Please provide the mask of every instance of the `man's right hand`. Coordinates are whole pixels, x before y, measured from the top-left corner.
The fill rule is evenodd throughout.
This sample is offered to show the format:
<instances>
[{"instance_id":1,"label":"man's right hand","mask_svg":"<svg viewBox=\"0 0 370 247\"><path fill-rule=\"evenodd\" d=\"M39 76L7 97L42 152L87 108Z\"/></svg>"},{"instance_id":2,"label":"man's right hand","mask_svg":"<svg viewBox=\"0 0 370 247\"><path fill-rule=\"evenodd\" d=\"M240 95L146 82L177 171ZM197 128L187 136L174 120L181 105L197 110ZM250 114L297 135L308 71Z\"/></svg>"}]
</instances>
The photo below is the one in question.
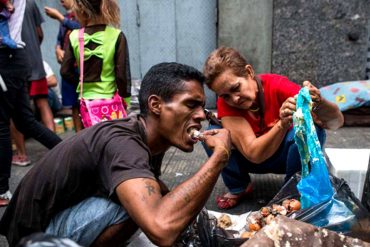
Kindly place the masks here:
<instances>
[{"instance_id":1,"label":"man's right hand","mask_svg":"<svg viewBox=\"0 0 370 247\"><path fill-rule=\"evenodd\" d=\"M203 132L204 140L205 144L209 147L208 148L212 149L214 153L218 153L218 152L222 154L222 158L225 162L229 159L231 146L231 140L230 131L226 129L214 129L212 130L208 130Z\"/></svg>"}]
</instances>

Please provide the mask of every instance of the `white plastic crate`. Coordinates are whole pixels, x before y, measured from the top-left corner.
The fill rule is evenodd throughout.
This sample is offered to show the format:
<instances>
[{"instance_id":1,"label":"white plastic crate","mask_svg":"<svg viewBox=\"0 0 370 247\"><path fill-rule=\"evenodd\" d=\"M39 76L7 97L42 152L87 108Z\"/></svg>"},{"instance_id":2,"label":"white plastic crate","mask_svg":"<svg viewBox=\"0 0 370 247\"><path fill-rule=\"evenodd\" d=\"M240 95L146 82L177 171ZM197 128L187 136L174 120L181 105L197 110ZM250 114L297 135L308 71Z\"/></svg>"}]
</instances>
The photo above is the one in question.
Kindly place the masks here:
<instances>
[{"instance_id":1,"label":"white plastic crate","mask_svg":"<svg viewBox=\"0 0 370 247\"><path fill-rule=\"evenodd\" d=\"M337 177L342 178L346 181L349 186L354 194L361 200L363 194L364 184L365 183L367 170L369 166L370 149L347 149L329 148L325 148L325 152L329 160L329 167L330 173Z\"/></svg>"}]
</instances>

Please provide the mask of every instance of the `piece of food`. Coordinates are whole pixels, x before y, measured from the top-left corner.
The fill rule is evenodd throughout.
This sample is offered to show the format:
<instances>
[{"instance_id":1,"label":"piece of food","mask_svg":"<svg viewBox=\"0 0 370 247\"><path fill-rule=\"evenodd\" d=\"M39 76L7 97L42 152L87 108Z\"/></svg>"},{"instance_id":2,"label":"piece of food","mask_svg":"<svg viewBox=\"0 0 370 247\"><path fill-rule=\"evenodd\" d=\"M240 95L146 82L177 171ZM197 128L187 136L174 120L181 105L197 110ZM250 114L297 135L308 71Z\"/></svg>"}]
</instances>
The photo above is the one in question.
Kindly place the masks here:
<instances>
[{"instance_id":1,"label":"piece of food","mask_svg":"<svg viewBox=\"0 0 370 247\"><path fill-rule=\"evenodd\" d=\"M289 206L291 211L291 212L296 211L301 209L301 204L298 200L294 199L293 198L290 202Z\"/></svg>"},{"instance_id":2,"label":"piece of food","mask_svg":"<svg viewBox=\"0 0 370 247\"><path fill-rule=\"evenodd\" d=\"M290 201L290 199L286 199L282 202L282 206L284 206L288 211L289 212L290 211L289 207L291 199Z\"/></svg>"},{"instance_id":3,"label":"piece of food","mask_svg":"<svg viewBox=\"0 0 370 247\"><path fill-rule=\"evenodd\" d=\"M260 223L256 222L257 223L250 223L248 226L250 231L259 231L262 227Z\"/></svg>"},{"instance_id":4,"label":"piece of food","mask_svg":"<svg viewBox=\"0 0 370 247\"><path fill-rule=\"evenodd\" d=\"M247 231L243 232L240 236L240 238L250 238L257 232L253 231Z\"/></svg>"},{"instance_id":5,"label":"piece of food","mask_svg":"<svg viewBox=\"0 0 370 247\"><path fill-rule=\"evenodd\" d=\"M261 215L264 217L268 217L266 216L270 215L271 211L269 207L262 207L260 211L261 211Z\"/></svg>"},{"instance_id":6,"label":"piece of food","mask_svg":"<svg viewBox=\"0 0 370 247\"><path fill-rule=\"evenodd\" d=\"M229 215L225 214L222 214L217 220L217 226L225 229L226 228L232 225L232 221Z\"/></svg>"},{"instance_id":7,"label":"piece of food","mask_svg":"<svg viewBox=\"0 0 370 247\"><path fill-rule=\"evenodd\" d=\"M198 140L203 138L203 134L199 131L196 129L192 129L190 132L190 137L195 140Z\"/></svg>"}]
</instances>

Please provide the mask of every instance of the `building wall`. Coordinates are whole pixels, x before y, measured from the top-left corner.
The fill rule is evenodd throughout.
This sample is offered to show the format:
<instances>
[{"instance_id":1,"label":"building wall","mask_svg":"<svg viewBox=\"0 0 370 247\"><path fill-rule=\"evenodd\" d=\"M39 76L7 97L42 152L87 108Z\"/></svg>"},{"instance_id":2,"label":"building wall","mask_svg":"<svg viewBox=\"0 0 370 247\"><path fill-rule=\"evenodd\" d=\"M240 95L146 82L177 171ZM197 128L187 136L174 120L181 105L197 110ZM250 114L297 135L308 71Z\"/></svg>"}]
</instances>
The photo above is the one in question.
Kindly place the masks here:
<instances>
[{"instance_id":1,"label":"building wall","mask_svg":"<svg viewBox=\"0 0 370 247\"><path fill-rule=\"evenodd\" d=\"M219 24L218 45L232 46L240 51L255 68L257 72L271 72L285 75L300 85L305 80L310 80L318 86L329 84L340 81L365 79L368 32L368 25L370 5L368 0L353 0L349 1L339 0L265 0L261 1L253 0L244 1L240 0L229 1L225 0L219 0Z\"/></svg>"},{"instance_id":2,"label":"building wall","mask_svg":"<svg viewBox=\"0 0 370 247\"><path fill-rule=\"evenodd\" d=\"M365 0L338 1L330 0L274 0L274 19L272 46L272 72L286 75L292 80L300 84L305 80L310 80L314 83L320 86L330 84L334 82L365 79L366 58L368 30L367 28L368 22L369 1Z\"/></svg>"},{"instance_id":3,"label":"building wall","mask_svg":"<svg viewBox=\"0 0 370 247\"><path fill-rule=\"evenodd\" d=\"M271 69L271 45L273 4L273 0L232 0L219 0L218 13L219 13L218 24L218 46L229 46L235 48L241 52L253 66L258 73L265 72L269 72Z\"/></svg>"}]
</instances>

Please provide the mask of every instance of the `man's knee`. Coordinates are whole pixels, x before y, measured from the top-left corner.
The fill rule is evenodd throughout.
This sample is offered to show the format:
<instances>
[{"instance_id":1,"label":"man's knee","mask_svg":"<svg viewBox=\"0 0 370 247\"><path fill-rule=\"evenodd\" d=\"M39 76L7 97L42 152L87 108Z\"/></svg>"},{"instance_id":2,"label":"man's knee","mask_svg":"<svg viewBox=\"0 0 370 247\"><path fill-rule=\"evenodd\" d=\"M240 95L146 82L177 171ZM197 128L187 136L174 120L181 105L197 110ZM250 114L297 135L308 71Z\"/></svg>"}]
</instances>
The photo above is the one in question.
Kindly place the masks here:
<instances>
[{"instance_id":1,"label":"man's knee","mask_svg":"<svg viewBox=\"0 0 370 247\"><path fill-rule=\"evenodd\" d=\"M118 246L126 246L127 242L130 238L138 229L138 227L134 221L130 218L128 218L128 219L121 223L109 226L95 239L91 246L93 247Z\"/></svg>"}]
</instances>

